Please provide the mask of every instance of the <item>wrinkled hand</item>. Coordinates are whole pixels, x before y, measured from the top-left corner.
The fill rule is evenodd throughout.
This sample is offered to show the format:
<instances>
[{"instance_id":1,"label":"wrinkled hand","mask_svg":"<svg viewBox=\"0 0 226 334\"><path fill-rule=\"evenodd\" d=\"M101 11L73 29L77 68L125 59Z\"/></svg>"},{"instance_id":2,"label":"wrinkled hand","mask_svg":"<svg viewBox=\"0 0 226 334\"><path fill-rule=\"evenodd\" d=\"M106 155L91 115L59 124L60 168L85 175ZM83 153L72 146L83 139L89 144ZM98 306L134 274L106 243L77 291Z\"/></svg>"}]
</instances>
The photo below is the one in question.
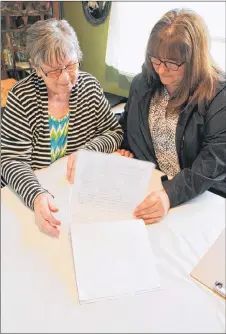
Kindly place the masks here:
<instances>
[{"instance_id":1,"label":"wrinkled hand","mask_svg":"<svg viewBox=\"0 0 226 334\"><path fill-rule=\"evenodd\" d=\"M75 169L76 159L76 152L75 152L71 154L70 154L68 158L67 167L67 179L69 182L69 183L73 184L74 182Z\"/></svg>"},{"instance_id":2,"label":"wrinkled hand","mask_svg":"<svg viewBox=\"0 0 226 334\"><path fill-rule=\"evenodd\" d=\"M144 220L145 224L149 224L153 223L158 222L166 215L170 207L170 202L167 194L164 189L163 190L157 191L153 192L147 196L141 204L135 209L134 214L136 218Z\"/></svg>"},{"instance_id":3,"label":"wrinkled hand","mask_svg":"<svg viewBox=\"0 0 226 334\"><path fill-rule=\"evenodd\" d=\"M55 218L52 212L57 212L58 210L51 195L47 193L43 193L39 195L35 198L34 205L34 209L35 215L39 229L43 232L45 232L52 236L57 237L58 237L60 232L58 228L61 224L61 222Z\"/></svg>"},{"instance_id":4,"label":"wrinkled hand","mask_svg":"<svg viewBox=\"0 0 226 334\"><path fill-rule=\"evenodd\" d=\"M117 152L122 156L129 157L130 158L134 158L134 156L131 152L124 149L118 149Z\"/></svg>"}]
</instances>

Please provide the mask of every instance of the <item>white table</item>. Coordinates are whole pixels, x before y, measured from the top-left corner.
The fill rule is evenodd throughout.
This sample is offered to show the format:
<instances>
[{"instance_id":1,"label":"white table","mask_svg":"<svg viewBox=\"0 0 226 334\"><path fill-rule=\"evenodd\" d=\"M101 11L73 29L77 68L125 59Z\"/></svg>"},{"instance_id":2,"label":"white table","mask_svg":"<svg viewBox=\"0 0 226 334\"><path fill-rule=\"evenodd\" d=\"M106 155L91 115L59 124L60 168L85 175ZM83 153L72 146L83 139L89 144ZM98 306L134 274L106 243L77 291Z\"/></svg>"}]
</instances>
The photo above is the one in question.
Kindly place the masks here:
<instances>
[{"instance_id":1,"label":"white table","mask_svg":"<svg viewBox=\"0 0 226 334\"><path fill-rule=\"evenodd\" d=\"M1 283L2 315L1 329L3 333L45 333L75 333L79 332L88 333L114 333L118 332L137 333L141 332L152 333L186 333L216 333L225 332L225 301L191 278L190 273L200 258L213 243L225 226L225 200L217 195L207 192L189 203L170 210L168 216L161 222L147 227L151 245L157 261L157 267L160 275L162 290L123 298L80 306L78 300L70 241L67 226L69 215L69 197L70 187L65 180L66 159L62 159L46 169L38 171L37 175L41 183L55 195L60 209L58 217L64 221L59 239L52 238L40 232L35 224L33 212L24 206L20 199L7 186L2 190L1 251ZM156 171L153 175L154 188L158 188L160 184L160 174Z\"/></svg>"}]
</instances>

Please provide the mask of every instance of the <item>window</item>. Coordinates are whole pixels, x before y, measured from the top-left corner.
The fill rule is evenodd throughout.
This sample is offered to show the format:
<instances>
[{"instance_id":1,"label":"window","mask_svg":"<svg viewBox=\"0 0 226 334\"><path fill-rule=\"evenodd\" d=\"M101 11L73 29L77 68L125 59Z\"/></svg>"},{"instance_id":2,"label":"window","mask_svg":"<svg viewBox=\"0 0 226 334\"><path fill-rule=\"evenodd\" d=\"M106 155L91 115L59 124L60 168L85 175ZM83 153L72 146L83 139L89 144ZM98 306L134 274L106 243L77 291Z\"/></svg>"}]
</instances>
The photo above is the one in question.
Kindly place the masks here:
<instances>
[{"instance_id":1,"label":"window","mask_svg":"<svg viewBox=\"0 0 226 334\"><path fill-rule=\"evenodd\" d=\"M120 73L132 76L140 72L144 60L145 50L150 32L155 23L159 20L162 15L173 8L187 8L196 11L204 20L208 29L210 37L210 50L213 58L217 65L225 70L225 50L226 46L225 39L225 2L112 2L106 57L106 64L118 69Z\"/></svg>"}]
</instances>

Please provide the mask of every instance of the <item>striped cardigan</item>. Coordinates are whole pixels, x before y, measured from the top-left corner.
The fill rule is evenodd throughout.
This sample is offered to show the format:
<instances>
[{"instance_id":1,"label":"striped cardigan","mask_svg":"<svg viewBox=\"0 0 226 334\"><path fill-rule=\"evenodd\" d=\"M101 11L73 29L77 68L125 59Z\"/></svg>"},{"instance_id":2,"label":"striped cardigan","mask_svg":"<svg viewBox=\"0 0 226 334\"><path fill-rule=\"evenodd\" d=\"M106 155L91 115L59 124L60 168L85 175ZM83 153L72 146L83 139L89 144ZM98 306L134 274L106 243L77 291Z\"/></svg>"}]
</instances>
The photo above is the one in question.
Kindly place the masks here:
<instances>
[{"instance_id":1,"label":"striped cardigan","mask_svg":"<svg viewBox=\"0 0 226 334\"><path fill-rule=\"evenodd\" d=\"M19 196L21 196L27 206L33 209L35 198L41 193L46 191L39 183L33 171L39 169L49 166L51 162L50 133L49 129L48 108L48 95L47 88L43 80L34 73L17 83L11 90L8 95L6 107L2 117L1 136L1 157L2 171L1 180L3 185L9 184ZM89 74L84 72L79 72L78 79L72 90L69 102L70 112L69 127L67 141L66 155L70 154L81 148L96 151L111 153L119 148L123 137L123 132L108 103L97 80Z\"/></svg>"}]
</instances>

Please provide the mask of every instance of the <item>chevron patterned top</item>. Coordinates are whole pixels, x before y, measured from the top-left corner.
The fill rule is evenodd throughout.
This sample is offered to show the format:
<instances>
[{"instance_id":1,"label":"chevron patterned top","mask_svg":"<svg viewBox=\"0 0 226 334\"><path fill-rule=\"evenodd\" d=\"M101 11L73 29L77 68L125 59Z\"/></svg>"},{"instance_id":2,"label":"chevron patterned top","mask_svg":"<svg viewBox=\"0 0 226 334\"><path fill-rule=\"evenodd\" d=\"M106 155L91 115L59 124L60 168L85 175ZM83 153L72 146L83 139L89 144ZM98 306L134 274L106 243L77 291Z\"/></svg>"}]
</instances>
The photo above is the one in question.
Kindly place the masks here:
<instances>
[{"instance_id":1,"label":"chevron patterned top","mask_svg":"<svg viewBox=\"0 0 226 334\"><path fill-rule=\"evenodd\" d=\"M51 163L55 162L58 159L64 156L66 151L67 145L67 139L69 120L70 115L69 113L62 118L63 119L58 119L53 116L49 114L49 126L50 132L51 152Z\"/></svg>"}]
</instances>

